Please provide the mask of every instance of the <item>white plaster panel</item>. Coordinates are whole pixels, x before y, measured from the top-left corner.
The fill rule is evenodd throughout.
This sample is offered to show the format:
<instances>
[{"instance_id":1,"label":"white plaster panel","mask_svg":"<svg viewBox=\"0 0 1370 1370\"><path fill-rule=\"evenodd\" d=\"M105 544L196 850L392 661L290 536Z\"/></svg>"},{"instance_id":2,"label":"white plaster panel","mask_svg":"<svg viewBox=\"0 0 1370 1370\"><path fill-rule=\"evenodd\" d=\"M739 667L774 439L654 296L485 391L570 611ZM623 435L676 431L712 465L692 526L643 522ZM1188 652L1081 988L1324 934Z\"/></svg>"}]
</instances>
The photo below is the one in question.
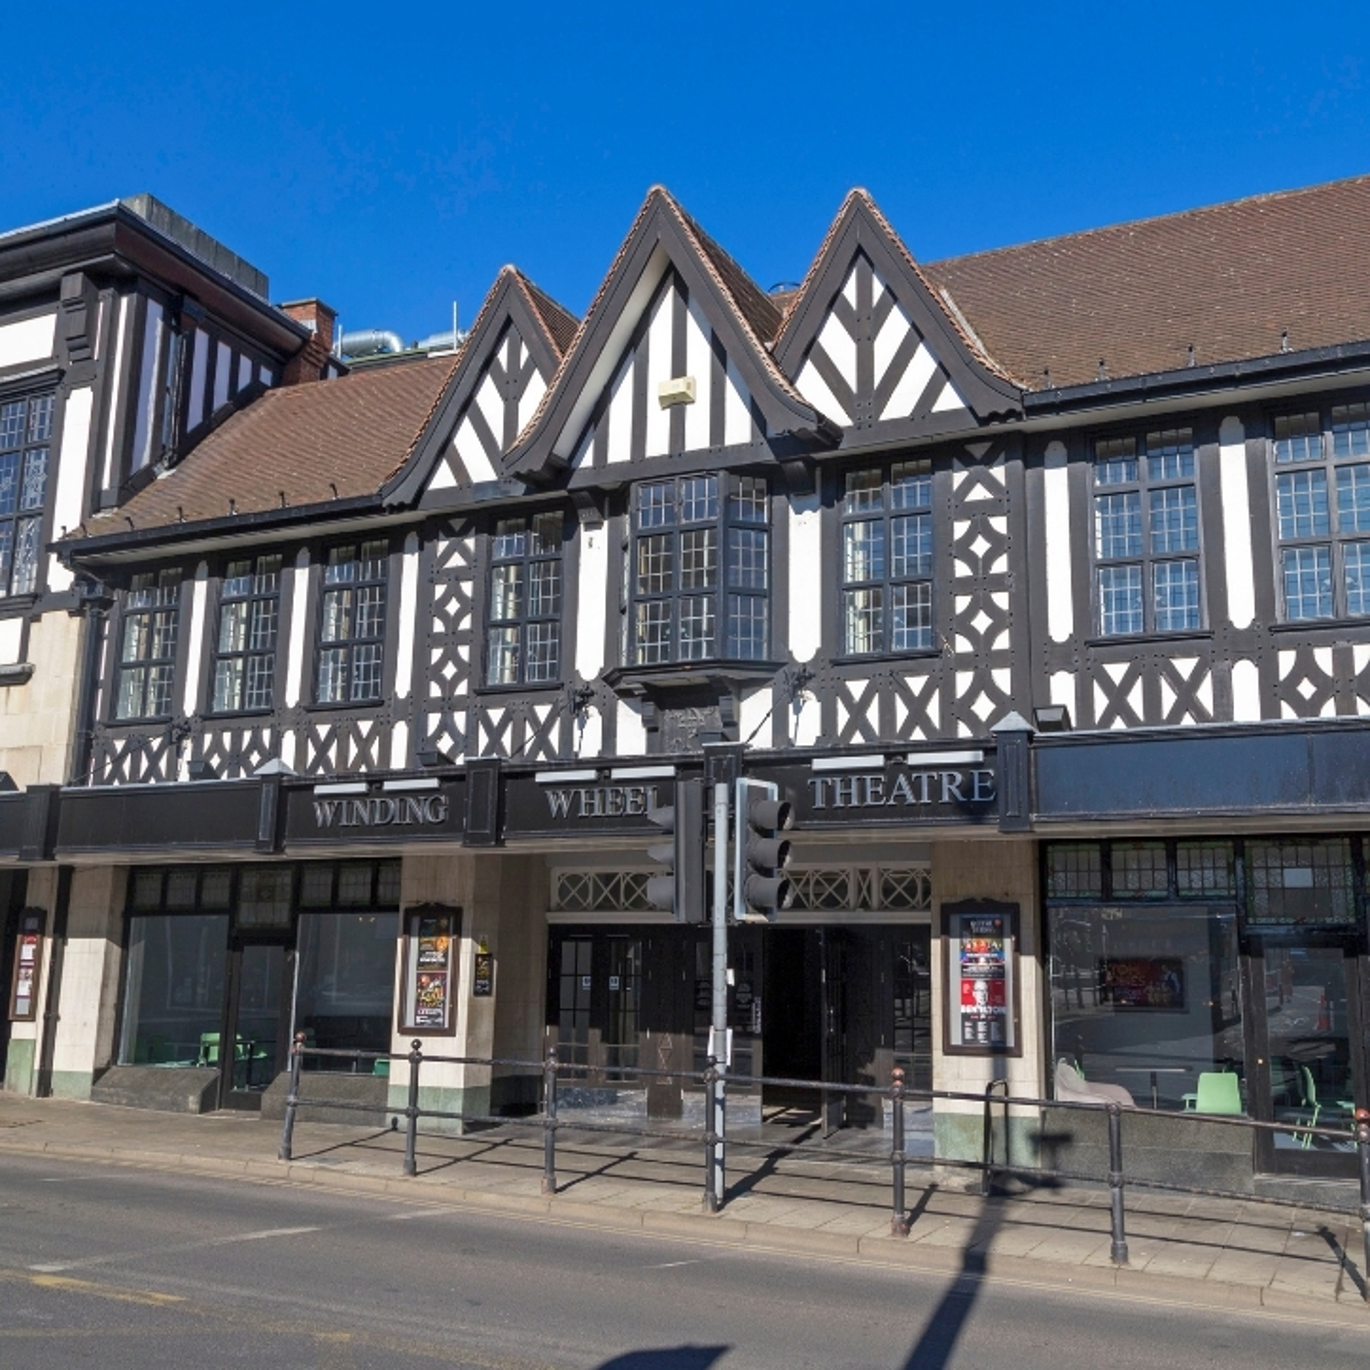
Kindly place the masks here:
<instances>
[{"instance_id":1,"label":"white plaster panel","mask_svg":"<svg viewBox=\"0 0 1370 1370\"><path fill-rule=\"evenodd\" d=\"M824 415L843 424L850 424L851 419L845 408L841 405L811 360L806 360L796 379L796 386L802 395Z\"/></svg>"},{"instance_id":2,"label":"white plaster panel","mask_svg":"<svg viewBox=\"0 0 1370 1370\"><path fill-rule=\"evenodd\" d=\"M296 749L296 735L293 729L282 730L279 755L283 765L291 769L295 769Z\"/></svg>"},{"instance_id":3,"label":"white plaster panel","mask_svg":"<svg viewBox=\"0 0 1370 1370\"><path fill-rule=\"evenodd\" d=\"M845 279L841 293L851 307L856 309L857 301L857 283L857 270L854 262Z\"/></svg>"},{"instance_id":4,"label":"white plaster panel","mask_svg":"<svg viewBox=\"0 0 1370 1370\"><path fill-rule=\"evenodd\" d=\"M252 363L250 358L246 356L239 357L237 390L242 391L250 384L252 377Z\"/></svg>"},{"instance_id":5,"label":"white plaster panel","mask_svg":"<svg viewBox=\"0 0 1370 1370\"><path fill-rule=\"evenodd\" d=\"M881 419L908 416L913 412L930 380L938 371L937 362L925 342L921 343L889 397L880 415Z\"/></svg>"},{"instance_id":6,"label":"white plaster panel","mask_svg":"<svg viewBox=\"0 0 1370 1370\"><path fill-rule=\"evenodd\" d=\"M496 479L495 472L477 432L468 415L464 414L455 434L453 444L459 459L473 484Z\"/></svg>"},{"instance_id":7,"label":"white plaster panel","mask_svg":"<svg viewBox=\"0 0 1370 1370\"><path fill-rule=\"evenodd\" d=\"M195 429L205 419L205 408L208 361L209 335L202 329L196 329L193 336L191 377L187 421L189 430Z\"/></svg>"},{"instance_id":8,"label":"white plaster panel","mask_svg":"<svg viewBox=\"0 0 1370 1370\"><path fill-rule=\"evenodd\" d=\"M902 308L894 307L889 312L873 342L874 380L877 386L885 375L897 351L911 331L911 323Z\"/></svg>"},{"instance_id":9,"label":"white plaster panel","mask_svg":"<svg viewBox=\"0 0 1370 1370\"><path fill-rule=\"evenodd\" d=\"M198 700L201 675L201 656L204 642L208 583L208 564L202 560L196 565L192 587L190 621L187 642L187 652L183 700L183 712L191 716L198 711Z\"/></svg>"},{"instance_id":10,"label":"white plaster panel","mask_svg":"<svg viewBox=\"0 0 1370 1370\"><path fill-rule=\"evenodd\" d=\"M410 693L415 645L415 626L417 617L418 535L412 532L405 537L401 571L397 655L394 694L397 699L407 699Z\"/></svg>"},{"instance_id":11,"label":"white plaster panel","mask_svg":"<svg viewBox=\"0 0 1370 1370\"><path fill-rule=\"evenodd\" d=\"M856 342L840 319L830 310L825 318L816 339L843 378L854 390L856 382Z\"/></svg>"},{"instance_id":12,"label":"white plaster panel","mask_svg":"<svg viewBox=\"0 0 1370 1370\"><path fill-rule=\"evenodd\" d=\"M622 756L640 755L646 753L646 740L645 727L639 710L630 700L619 700L617 706L616 718L617 728L617 739L616 754Z\"/></svg>"},{"instance_id":13,"label":"white plaster panel","mask_svg":"<svg viewBox=\"0 0 1370 1370\"><path fill-rule=\"evenodd\" d=\"M578 717L574 729L574 750L578 757L597 757L603 753L603 722L600 708L590 704Z\"/></svg>"},{"instance_id":14,"label":"white plaster panel","mask_svg":"<svg viewBox=\"0 0 1370 1370\"><path fill-rule=\"evenodd\" d=\"M1255 619L1254 584L1251 533L1251 517L1243 424L1237 418L1230 416L1223 420L1220 429L1219 466L1222 514L1224 529L1224 559L1230 622L1237 628L1247 628Z\"/></svg>"},{"instance_id":15,"label":"white plaster panel","mask_svg":"<svg viewBox=\"0 0 1370 1370\"><path fill-rule=\"evenodd\" d=\"M657 386L660 381L672 379L672 336L676 289L665 290L656 301L650 318L647 341L648 366L644 455L650 457L667 455L669 449L670 419L669 410L662 408L657 399ZM639 352L635 365L642 366L642 357Z\"/></svg>"},{"instance_id":16,"label":"white plaster panel","mask_svg":"<svg viewBox=\"0 0 1370 1370\"><path fill-rule=\"evenodd\" d=\"M539 370L535 368L518 402L517 420L520 431L529 423L546 390L546 381ZM526 354L526 345L523 349Z\"/></svg>"},{"instance_id":17,"label":"white plaster panel","mask_svg":"<svg viewBox=\"0 0 1370 1370\"><path fill-rule=\"evenodd\" d=\"M476 393L475 402L496 444L501 445L503 440L504 418L504 401L494 380L487 371Z\"/></svg>"},{"instance_id":18,"label":"white plaster panel","mask_svg":"<svg viewBox=\"0 0 1370 1370\"><path fill-rule=\"evenodd\" d=\"M159 304L150 300L147 305L133 445L133 469L138 470L147 465L151 457L151 448L155 427L158 395L156 381L163 329L163 311Z\"/></svg>"},{"instance_id":19,"label":"white plaster panel","mask_svg":"<svg viewBox=\"0 0 1370 1370\"><path fill-rule=\"evenodd\" d=\"M438 463L431 474L427 487L431 491L457 487L457 481L450 464L445 455Z\"/></svg>"},{"instance_id":20,"label":"white plaster panel","mask_svg":"<svg viewBox=\"0 0 1370 1370\"><path fill-rule=\"evenodd\" d=\"M228 401L228 397L232 358L231 350L226 343L219 342L216 349L216 360L212 414Z\"/></svg>"},{"instance_id":21,"label":"white plaster panel","mask_svg":"<svg viewBox=\"0 0 1370 1370\"><path fill-rule=\"evenodd\" d=\"M636 361L633 357L618 371L612 387L610 402L604 415L600 421L608 424L605 452L606 463L611 464L630 461L631 457L632 423L632 378Z\"/></svg>"},{"instance_id":22,"label":"white plaster panel","mask_svg":"<svg viewBox=\"0 0 1370 1370\"><path fill-rule=\"evenodd\" d=\"M771 745L769 733L765 726L771 713L773 697L772 687L768 684L742 693L739 714L739 737L746 745L767 748Z\"/></svg>"},{"instance_id":23,"label":"white plaster panel","mask_svg":"<svg viewBox=\"0 0 1370 1370\"><path fill-rule=\"evenodd\" d=\"M287 663L285 706L293 708L300 702L304 659L304 643L309 594L309 553L303 548L297 555L293 570L292 605L288 640L284 645Z\"/></svg>"},{"instance_id":24,"label":"white plaster panel","mask_svg":"<svg viewBox=\"0 0 1370 1370\"><path fill-rule=\"evenodd\" d=\"M713 373L712 334L711 325L697 299L691 298L689 302L686 329L686 373L695 378L696 396L694 402L685 406L685 448L694 451L706 449L710 444L711 397Z\"/></svg>"},{"instance_id":25,"label":"white plaster panel","mask_svg":"<svg viewBox=\"0 0 1370 1370\"><path fill-rule=\"evenodd\" d=\"M18 617L0 619L0 666L19 663L23 620Z\"/></svg>"},{"instance_id":26,"label":"white plaster panel","mask_svg":"<svg viewBox=\"0 0 1370 1370\"><path fill-rule=\"evenodd\" d=\"M0 368L50 359L54 355L56 316L55 312L0 326Z\"/></svg>"},{"instance_id":27,"label":"white plaster panel","mask_svg":"<svg viewBox=\"0 0 1370 1370\"><path fill-rule=\"evenodd\" d=\"M582 529L579 564L575 665L580 677L587 681L595 679L603 669L608 587L608 560L609 540L607 526Z\"/></svg>"},{"instance_id":28,"label":"white plaster panel","mask_svg":"<svg viewBox=\"0 0 1370 1370\"><path fill-rule=\"evenodd\" d=\"M66 402L53 509L53 526L57 537L80 524L82 519L93 408L93 387L86 386L72 391ZM49 555L47 585L54 591L66 590L73 582L73 573L61 564L56 555Z\"/></svg>"},{"instance_id":29,"label":"white plaster panel","mask_svg":"<svg viewBox=\"0 0 1370 1370\"><path fill-rule=\"evenodd\" d=\"M113 393L118 397L125 393L124 378L127 355L127 340L131 327L131 313L128 296L120 297L116 325L117 334L113 367ZM101 484L102 488L109 488L113 483L114 448L116 427L113 416L117 408L111 405L111 414L105 436L105 448Z\"/></svg>"},{"instance_id":30,"label":"white plaster panel","mask_svg":"<svg viewBox=\"0 0 1370 1370\"><path fill-rule=\"evenodd\" d=\"M1073 717L1076 706L1076 683L1074 673L1067 671L1058 671L1050 675L1049 682L1050 699L1052 704L1064 706L1071 711Z\"/></svg>"},{"instance_id":31,"label":"white plaster panel","mask_svg":"<svg viewBox=\"0 0 1370 1370\"><path fill-rule=\"evenodd\" d=\"M965 402L948 377L938 398L931 408L931 413L943 413L967 408Z\"/></svg>"},{"instance_id":32,"label":"white plaster panel","mask_svg":"<svg viewBox=\"0 0 1370 1370\"><path fill-rule=\"evenodd\" d=\"M791 710L793 721L791 731L792 744L797 747L812 747L816 745L821 732L821 706L816 697L806 691L800 696L799 707Z\"/></svg>"},{"instance_id":33,"label":"white plaster panel","mask_svg":"<svg viewBox=\"0 0 1370 1370\"><path fill-rule=\"evenodd\" d=\"M753 430L749 390L730 357L726 369L727 393L725 399L725 444L730 445L740 445L750 443L753 437Z\"/></svg>"},{"instance_id":34,"label":"white plaster panel","mask_svg":"<svg viewBox=\"0 0 1370 1370\"><path fill-rule=\"evenodd\" d=\"M1048 633L1053 642L1066 642L1073 634L1073 566L1071 542L1069 494L1066 447L1060 441L1053 441L1048 445L1045 455L1043 480L1044 498L1044 539L1046 558Z\"/></svg>"},{"instance_id":35,"label":"white plaster panel","mask_svg":"<svg viewBox=\"0 0 1370 1370\"><path fill-rule=\"evenodd\" d=\"M789 645L796 661L810 661L821 648L823 575L820 498L815 494L791 497L789 505Z\"/></svg>"},{"instance_id":36,"label":"white plaster panel","mask_svg":"<svg viewBox=\"0 0 1370 1370\"><path fill-rule=\"evenodd\" d=\"M390 769L397 771L406 769L408 764L409 723L402 719L392 723L390 741Z\"/></svg>"}]
</instances>

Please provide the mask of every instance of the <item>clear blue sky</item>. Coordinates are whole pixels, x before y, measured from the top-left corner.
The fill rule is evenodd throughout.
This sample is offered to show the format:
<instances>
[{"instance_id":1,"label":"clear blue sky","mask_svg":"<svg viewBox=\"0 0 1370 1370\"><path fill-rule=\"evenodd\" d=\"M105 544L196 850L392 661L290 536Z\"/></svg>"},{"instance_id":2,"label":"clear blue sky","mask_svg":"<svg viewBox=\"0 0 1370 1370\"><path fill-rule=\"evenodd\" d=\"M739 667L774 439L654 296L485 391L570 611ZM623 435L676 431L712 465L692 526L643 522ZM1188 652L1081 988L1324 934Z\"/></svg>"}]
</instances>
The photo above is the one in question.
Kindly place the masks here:
<instances>
[{"instance_id":1,"label":"clear blue sky","mask_svg":"<svg viewBox=\"0 0 1370 1370\"><path fill-rule=\"evenodd\" d=\"M345 327L392 327L408 339L449 327L454 297L467 323L500 265L512 261L579 314L589 301L648 186L663 182L763 285L801 277L846 189L866 185L919 259L926 260L1370 171L1370 9L1362 3L936 4L638 4L286 3L4 4L4 77L0 81L0 227L14 227L142 190L151 191L268 273L276 300L317 294L339 308Z\"/></svg>"}]
</instances>

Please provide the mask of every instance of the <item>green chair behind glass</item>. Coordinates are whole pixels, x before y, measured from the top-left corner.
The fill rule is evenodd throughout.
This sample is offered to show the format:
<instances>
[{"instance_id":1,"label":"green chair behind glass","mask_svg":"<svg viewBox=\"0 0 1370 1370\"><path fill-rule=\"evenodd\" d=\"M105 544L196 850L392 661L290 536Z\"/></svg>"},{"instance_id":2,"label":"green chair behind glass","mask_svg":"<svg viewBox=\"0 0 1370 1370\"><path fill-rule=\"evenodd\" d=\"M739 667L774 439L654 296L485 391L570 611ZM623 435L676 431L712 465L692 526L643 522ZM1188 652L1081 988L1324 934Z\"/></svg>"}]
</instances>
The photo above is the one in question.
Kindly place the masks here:
<instances>
[{"instance_id":1,"label":"green chair behind glass","mask_svg":"<svg viewBox=\"0 0 1370 1370\"><path fill-rule=\"evenodd\" d=\"M1240 1115L1244 1112L1241 1099L1239 1078L1235 1073L1226 1071L1199 1072L1195 1093L1182 1095L1183 1108L1187 1111L1218 1115Z\"/></svg>"}]
</instances>

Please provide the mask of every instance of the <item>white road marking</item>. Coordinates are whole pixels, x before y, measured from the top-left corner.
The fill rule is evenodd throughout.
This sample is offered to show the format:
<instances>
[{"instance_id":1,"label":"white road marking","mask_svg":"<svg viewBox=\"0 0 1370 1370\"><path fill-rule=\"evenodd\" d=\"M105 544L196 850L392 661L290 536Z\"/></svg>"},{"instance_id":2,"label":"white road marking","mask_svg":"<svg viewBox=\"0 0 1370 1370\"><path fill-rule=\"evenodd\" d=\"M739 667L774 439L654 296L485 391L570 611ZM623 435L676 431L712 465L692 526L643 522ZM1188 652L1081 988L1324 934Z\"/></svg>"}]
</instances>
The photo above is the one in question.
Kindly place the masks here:
<instances>
[{"instance_id":1,"label":"white road marking","mask_svg":"<svg viewBox=\"0 0 1370 1370\"><path fill-rule=\"evenodd\" d=\"M46 1274L55 1274L74 1269L107 1264L125 1260L134 1260L241 1243L316 1232L322 1230L318 1225L269 1229L250 1233L234 1234L160 1249L138 1252L124 1252L57 1263L32 1264L27 1267L30 1271Z\"/></svg>"},{"instance_id":2,"label":"white road marking","mask_svg":"<svg viewBox=\"0 0 1370 1370\"><path fill-rule=\"evenodd\" d=\"M647 1269L660 1270L670 1269L697 1263L702 1263L700 1258L675 1261L652 1265L645 1268Z\"/></svg>"}]
</instances>

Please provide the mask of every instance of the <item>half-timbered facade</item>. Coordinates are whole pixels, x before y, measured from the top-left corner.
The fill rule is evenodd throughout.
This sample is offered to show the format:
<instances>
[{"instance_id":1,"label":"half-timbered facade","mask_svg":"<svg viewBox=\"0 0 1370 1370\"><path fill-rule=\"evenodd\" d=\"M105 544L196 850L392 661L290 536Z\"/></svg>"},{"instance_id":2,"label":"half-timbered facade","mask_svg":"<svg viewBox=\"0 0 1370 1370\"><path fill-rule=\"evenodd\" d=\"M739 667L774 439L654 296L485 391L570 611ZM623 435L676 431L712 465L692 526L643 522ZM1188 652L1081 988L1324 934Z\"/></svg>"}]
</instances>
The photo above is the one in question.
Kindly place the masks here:
<instances>
[{"instance_id":1,"label":"half-timbered facade","mask_svg":"<svg viewBox=\"0 0 1370 1370\"><path fill-rule=\"evenodd\" d=\"M461 926L441 1021L470 1054L537 1054L550 1038L604 1082L622 1065L691 1064L701 1048L701 933L652 912L645 899L647 808L676 777L752 775L782 784L798 807L796 904L770 927L735 931L733 1015L744 1070L883 1082L894 1063L949 1088L1008 1074L1018 1093L1049 1094L1061 1059L1161 1110L1188 1107L1204 1075L1237 1073L1244 1110L1291 1124L1257 1168L1337 1169L1295 1123L1339 1117L1366 1094L1366 748L1370 695L1370 297L1364 286L1370 181L1357 180L938 263L918 263L864 191L850 194L796 291L764 293L664 190L651 191L581 321L511 267L502 271L458 353L357 368L345 378L258 394L116 511L90 500L51 563L114 607L89 621L83 649L89 697L50 834L11 858L71 868L104 935L82 982L111 1015L69 1044L74 1092L136 1097L138 1066L198 1068L221 1103L269 1094L292 1025L322 1042L384 1049L419 1025L405 999L411 909L442 905ZM954 958L956 918L977 909L1013 928L1010 1001L981 1013ZM184 951L140 952L155 923L168 947L195 917L219 951L195 973L221 986L191 1013L164 1002ZM369 966L351 1007L301 970L324 944ZM518 1083L453 1068L433 1096L523 1106ZM251 1017L265 1054L255 1081L206 1056L200 1040L235 1041ZM943 1150L965 1146L974 1120L955 1108L929 1121ZM390 920L380 960L353 945L363 916ZM472 997L476 949L498 968ZM38 821L16 795L12 823ZM269 915L260 882L281 881Z\"/></svg>"}]
</instances>

